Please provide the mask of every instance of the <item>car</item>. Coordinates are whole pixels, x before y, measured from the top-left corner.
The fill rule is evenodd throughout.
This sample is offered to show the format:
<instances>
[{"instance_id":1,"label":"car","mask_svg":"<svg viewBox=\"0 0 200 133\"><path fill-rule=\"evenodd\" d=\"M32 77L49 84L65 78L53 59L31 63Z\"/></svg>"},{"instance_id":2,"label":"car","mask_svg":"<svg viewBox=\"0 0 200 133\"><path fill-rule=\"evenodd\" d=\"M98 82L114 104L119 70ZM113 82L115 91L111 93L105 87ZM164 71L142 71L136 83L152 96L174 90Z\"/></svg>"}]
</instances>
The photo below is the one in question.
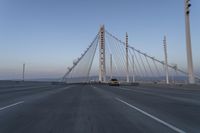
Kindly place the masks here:
<instances>
[{"instance_id":1,"label":"car","mask_svg":"<svg viewBox=\"0 0 200 133\"><path fill-rule=\"evenodd\" d=\"M111 86L119 86L119 81L118 80L113 78L113 79L110 80L108 84Z\"/></svg>"}]
</instances>

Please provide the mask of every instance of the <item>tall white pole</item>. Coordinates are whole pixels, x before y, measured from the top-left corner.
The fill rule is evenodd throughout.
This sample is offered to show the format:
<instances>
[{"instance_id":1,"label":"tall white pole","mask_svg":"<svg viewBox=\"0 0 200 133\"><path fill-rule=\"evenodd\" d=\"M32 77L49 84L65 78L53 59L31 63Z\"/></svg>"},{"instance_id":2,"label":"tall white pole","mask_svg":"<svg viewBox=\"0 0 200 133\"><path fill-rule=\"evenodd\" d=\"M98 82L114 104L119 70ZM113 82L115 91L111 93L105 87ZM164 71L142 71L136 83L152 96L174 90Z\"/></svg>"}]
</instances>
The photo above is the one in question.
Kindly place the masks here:
<instances>
[{"instance_id":1,"label":"tall white pole","mask_svg":"<svg viewBox=\"0 0 200 133\"><path fill-rule=\"evenodd\" d=\"M25 77L25 64L23 64L23 70L22 77L22 81L24 81Z\"/></svg>"},{"instance_id":2,"label":"tall white pole","mask_svg":"<svg viewBox=\"0 0 200 133\"><path fill-rule=\"evenodd\" d=\"M168 66L167 52L167 45L166 40L166 36L164 36L163 45L164 45L164 49L165 61L165 66L166 80L166 84L169 84L169 79Z\"/></svg>"},{"instance_id":3,"label":"tall white pole","mask_svg":"<svg viewBox=\"0 0 200 133\"><path fill-rule=\"evenodd\" d=\"M110 79L112 79L112 54L110 54Z\"/></svg>"},{"instance_id":4,"label":"tall white pole","mask_svg":"<svg viewBox=\"0 0 200 133\"><path fill-rule=\"evenodd\" d=\"M186 37L186 41L187 55L188 71L188 78L189 84L195 84L195 81L193 69L193 65L192 52L191 43L190 28L190 18L189 13L190 15L190 9L189 9L191 5L190 2L190 0L185 0L185 21Z\"/></svg>"},{"instance_id":5,"label":"tall white pole","mask_svg":"<svg viewBox=\"0 0 200 133\"><path fill-rule=\"evenodd\" d=\"M129 67L128 54L128 33L126 33L126 72L127 76L126 80L129 84Z\"/></svg>"},{"instance_id":6,"label":"tall white pole","mask_svg":"<svg viewBox=\"0 0 200 133\"><path fill-rule=\"evenodd\" d=\"M135 72L134 68L135 70L134 65L134 55L132 55L132 60L133 64L132 65L133 69L132 67L133 71L133 84L135 81Z\"/></svg>"},{"instance_id":7,"label":"tall white pole","mask_svg":"<svg viewBox=\"0 0 200 133\"><path fill-rule=\"evenodd\" d=\"M101 26L100 31L100 36L99 51L99 81L102 82L106 82L106 74L105 59L105 30L104 26L105 25Z\"/></svg>"}]
</instances>

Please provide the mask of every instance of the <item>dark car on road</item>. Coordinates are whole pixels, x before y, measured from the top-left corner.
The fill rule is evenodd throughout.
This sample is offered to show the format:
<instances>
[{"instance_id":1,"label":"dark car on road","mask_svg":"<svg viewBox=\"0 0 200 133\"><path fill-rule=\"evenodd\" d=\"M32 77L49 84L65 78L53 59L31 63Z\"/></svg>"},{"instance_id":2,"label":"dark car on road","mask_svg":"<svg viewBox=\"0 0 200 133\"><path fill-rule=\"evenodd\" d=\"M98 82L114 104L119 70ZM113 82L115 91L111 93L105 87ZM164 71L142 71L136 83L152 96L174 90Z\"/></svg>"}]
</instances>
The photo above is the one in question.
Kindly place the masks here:
<instances>
[{"instance_id":1,"label":"dark car on road","mask_svg":"<svg viewBox=\"0 0 200 133\"><path fill-rule=\"evenodd\" d=\"M108 84L111 86L119 86L119 81L116 79L111 79Z\"/></svg>"}]
</instances>

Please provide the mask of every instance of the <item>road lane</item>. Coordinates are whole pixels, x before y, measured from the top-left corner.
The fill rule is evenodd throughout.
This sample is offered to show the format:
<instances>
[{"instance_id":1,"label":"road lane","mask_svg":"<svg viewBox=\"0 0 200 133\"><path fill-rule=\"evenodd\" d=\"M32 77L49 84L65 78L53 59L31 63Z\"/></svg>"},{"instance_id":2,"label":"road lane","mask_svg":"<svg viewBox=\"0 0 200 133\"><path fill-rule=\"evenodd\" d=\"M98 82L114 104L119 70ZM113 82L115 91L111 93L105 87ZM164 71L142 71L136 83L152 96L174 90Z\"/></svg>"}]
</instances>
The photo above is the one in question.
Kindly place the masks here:
<instances>
[{"instance_id":1,"label":"road lane","mask_svg":"<svg viewBox=\"0 0 200 133\"><path fill-rule=\"evenodd\" d=\"M41 85L43 86L39 85L34 85L33 87L27 86L29 87L25 86L20 88L15 89L17 88L8 89L5 93L5 89L2 93L0 90L0 107L5 106L12 103L19 101L23 101L26 97L31 97L29 96L45 93L49 91L54 91L54 89L58 89L63 87L65 86L59 85L45 85L47 86Z\"/></svg>"},{"instance_id":2,"label":"road lane","mask_svg":"<svg viewBox=\"0 0 200 133\"><path fill-rule=\"evenodd\" d=\"M109 87L103 86L101 87L104 91L108 91L114 94L118 97L135 106L138 107L163 120L165 120L173 125L175 125L180 128L187 132L199 132L200 128L199 126L200 120L200 113L199 115L200 110L200 106L195 103L190 102L186 102L178 100L171 99L167 97L159 96L158 91L156 95L149 94L149 90L145 92L143 91L137 91L131 90L135 87Z\"/></svg>"},{"instance_id":3,"label":"road lane","mask_svg":"<svg viewBox=\"0 0 200 133\"><path fill-rule=\"evenodd\" d=\"M169 96L178 97L190 99L196 100L200 101L200 89L184 89L178 88L180 89L175 88L175 85L173 88L169 88L155 87L151 86L149 87L140 86L136 87L128 87L131 88L135 90L144 90L146 92L151 92L159 94L163 94Z\"/></svg>"},{"instance_id":4,"label":"road lane","mask_svg":"<svg viewBox=\"0 0 200 133\"><path fill-rule=\"evenodd\" d=\"M115 99L117 100L132 108L136 110L149 117L159 122L160 123L161 123L166 126L179 133L184 133L186 132L182 130L164 121L146 112L128 103L118 98Z\"/></svg>"},{"instance_id":5,"label":"road lane","mask_svg":"<svg viewBox=\"0 0 200 133\"><path fill-rule=\"evenodd\" d=\"M162 123L163 122L176 128L185 131L194 133L199 131L198 123L194 122L199 122L199 118L197 114L199 106L191 104L185 104L180 101L176 101L161 97L132 91L130 91L131 87L126 87L124 90L117 87L112 87L105 85L72 85L74 86L54 89L48 91L33 93L35 94L23 97L24 103L19 104L10 108L6 108L0 112L0 132L5 133L20 133L24 132L33 133L67 133L65 132L74 133L123 133L121 132L132 133L134 132L139 133L154 133L158 132L169 133L178 132ZM158 121L133 108L131 108L118 100L115 99L117 98L147 113L156 118ZM190 118L188 117L192 114L195 115ZM187 115L185 111L190 111ZM195 121L194 117L198 117ZM189 106L192 108L187 108Z\"/></svg>"},{"instance_id":6,"label":"road lane","mask_svg":"<svg viewBox=\"0 0 200 133\"><path fill-rule=\"evenodd\" d=\"M14 107L14 108L4 112L0 112L0 132L7 133L22 133L20 132L39 133L37 132L46 133L50 132L57 133L64 133L68 132L73 133L103 133L101 132L108 133L119 133L124 132L128 133L137 132L137 133L141 132L159 132L163 129L167 132L174 132L162 125L144 116L137 112L134 113L133 111L122 106L119 102L115 100L115 97L110 96L110 93L105 92L100 89L96 89L88 85L77 85L75 87L58 92L51 95L45 96L43 98L30 100L25 101L24 103Z\"/></svg>"},{"instance_id":7,"label":"road lane","mask_svg":"<svg viewBox=\"0 0 200 133\"><path fill-rule=\"evenodd\" d=\"M200 105L200 100L199 100L194 97L189 96L189 97L185 94L179 94L173 95L173 92L167 93L164 92L164 93L161 91L156 91L148 89L135 88L119 87L118 88L118 89L130 91L138 93L142 93L143 94L155 96L163 98L166 98L172 100L179 101L187 103L192 104ZM190 95L189 93L188 95Z\"/></svg>"}]
</instances>

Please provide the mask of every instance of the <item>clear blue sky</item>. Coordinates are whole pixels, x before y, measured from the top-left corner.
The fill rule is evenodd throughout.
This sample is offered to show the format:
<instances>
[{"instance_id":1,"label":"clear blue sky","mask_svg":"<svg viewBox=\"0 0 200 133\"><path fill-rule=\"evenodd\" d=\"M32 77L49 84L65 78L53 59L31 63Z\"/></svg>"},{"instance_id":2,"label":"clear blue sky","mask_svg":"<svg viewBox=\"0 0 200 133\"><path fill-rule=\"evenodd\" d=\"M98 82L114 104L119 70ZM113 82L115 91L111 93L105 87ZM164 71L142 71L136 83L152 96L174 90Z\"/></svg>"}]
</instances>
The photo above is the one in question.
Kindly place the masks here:
<instances>
[{"instance_id":1,"label":"clear blue sky","mask_svg":"<svg viewBox=\"0 0 200 133\"><path fill-rule=\"evenodd\" d=\"M63 76L67 66L71 66L73 59L78 57L83 50L88 46L98 31L101 24L105 24L106 29L121 39L124 39L125 32L129 32L129 42L135 47L163 61L163 49L162 45L163 35L167 36L169 59L169 63L176 63L183 68L186 68L185 30L184 23L184 0L0 0L0 74L0 79L14 79L21 78L21 70L23 62L27 64L27 78L51 78ZM200 56L199 52L200 48L200 0L191 0L192 5L191 10L191 28L193 55L195 70L196 73L200 73Z\"/></svg>"}]
</instances>

